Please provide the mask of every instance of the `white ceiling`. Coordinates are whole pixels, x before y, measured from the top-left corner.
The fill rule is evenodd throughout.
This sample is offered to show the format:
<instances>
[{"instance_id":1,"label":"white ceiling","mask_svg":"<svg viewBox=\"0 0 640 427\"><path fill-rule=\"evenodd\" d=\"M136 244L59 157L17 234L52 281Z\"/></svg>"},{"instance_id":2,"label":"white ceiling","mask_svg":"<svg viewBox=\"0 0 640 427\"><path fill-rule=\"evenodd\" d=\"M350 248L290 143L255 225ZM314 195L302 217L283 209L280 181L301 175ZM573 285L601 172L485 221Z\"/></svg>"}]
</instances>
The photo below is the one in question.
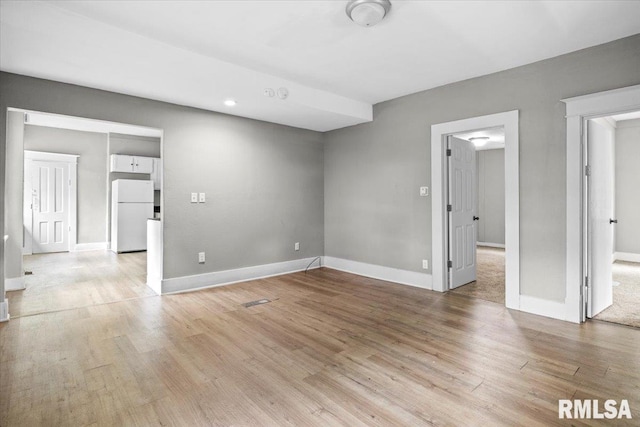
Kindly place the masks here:
<instances>
[{"instance_id":1,"label":"white ceiling","mask_svg":"<svg viewBox=\"0 0 640 427\"><path fill-rule=\"evenodd\" d=\"M372 104L426 89L522 65L631 35L640 33L640 1L393 1L392 11L383 22L372 28L358 27L343 13L347 1L48 1L0 1L0 70L67 82L310 129L324 131L372 120ZM289 89L289 99L267 98L262 94L266 87ZM237 99L238 105L230 109L222 104L227 97Z\"/></svg>"},{"instance_id":2,"label":"white ceiling","mask_svg":"<svg viewBox=\"0 0 640 427\"><path fill-rule=\"evenodd\" d=\"M612 116L610 118L617 122L620 121L639 119L640 119L640 111L634 111L636 112L631 112L627 113L619 114Z\"/></svg>"},{"instance_id":3,"label":"white ceiling","mask_svg":"<svg viewBox=\"0 0 640 427\"><path fill-rule=\"evenodd\" d=\"M476 147L476 151L489 150L494 149L505 148L505 136L504 129L501 125L500 127L490 128L478 130L456 134L454 136L468 141L472 138L477 137L488 137L489 139L486 144L480 147Z\"/></svg>"}]
</instances>

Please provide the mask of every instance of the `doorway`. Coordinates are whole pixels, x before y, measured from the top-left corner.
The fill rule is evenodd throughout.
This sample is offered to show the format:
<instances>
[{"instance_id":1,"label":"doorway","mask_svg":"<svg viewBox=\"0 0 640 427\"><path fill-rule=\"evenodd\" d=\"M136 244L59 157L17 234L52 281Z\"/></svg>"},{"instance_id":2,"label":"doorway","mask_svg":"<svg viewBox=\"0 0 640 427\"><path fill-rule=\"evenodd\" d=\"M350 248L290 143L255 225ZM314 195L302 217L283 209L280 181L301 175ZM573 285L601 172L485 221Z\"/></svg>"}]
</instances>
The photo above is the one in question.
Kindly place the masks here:
<instances>
[{"instance_id":1,"label":"doorway","mask_svg":"<svg viewBox=\"0 0 640 427\"><path fill-rule=\"evenodd\" d=\"M14 245L5 254L5 266L9 257L12 268L6 289L11 303L13 318L52 311L93 305L158 294L162 275L162 221L157 213L162 205L162 131L158 129L40 112L10 109L8 115L12 132L7 138L7 174L5 198L13 201L7 205L7 223ZM145 235L140 252L122 253L110 250L111 200L110 189L117 180L144 184L147 191L145 217L133 225L127 222L128 231ZM152 165L151 170L120 171L112 162L113 156L146 156ZM147 228L154 229L153 251L147 249ZM153 253L155 258L150 262L147 257Z\"/></svg>"},{"instance_id":2,"label":"doorway","mask_svg":"<svg viewBox=\"0 0 640 427\"><path fill-rule=\"evenodd\" d=\"M506 307L534 312L538 311L536 303L525 296L520 297L519 228L519 160L518 137L518 110L433 125L431 129L431 157L432 201L432 241L433 289L442 292L449 290L449 274L448 263L449 245L447 205L448 192L447 183L447 164L446 147L448 136L485 129L496 128L504 128L505 144L504 162L505 202L505 252L504 256L505 286L504 303Z\"/></svg>"},{"instance_id":3,"label":"doorway","mask_svg":"<svg viewBox=\"0 0 640 427\"><path fill-rule=\"evenodd\" d=\"M456 262L452 262L450 287L456 293L505 305L505 175L504 152L504 127L499 127L460 133L449 137L449 143L461 144L458 140L463 140L472 152L475 164L475 172L471 171L470 179L475 181L468 190L472 193L471 201L473 210L465 214L470 232L469 236L474 238L474 242L467 242L469 255L475 257L475 262L469 264L474 266L473 277L461 280L456 267ZM452 150L449 165L449 202L452 206L451 218L456 210L454 193L456 188L450 184L456 180L454 153ZM460 258L452 249L456 242L450 245L449 259Z\"/></svg>"},{"instance_id":4,"label":"doorway","mask_svg":"<svg viewBox=\"0 0 640 427\"><path fill-rule=\"evenodd\" d=\"M586 261L585 300L586 317L640 328L640 223L640 206L637 195L637 189L640 185L640 173L637 167L640 154L640 111L585 120L585 156L587 160L585 186Z\"/></svg>"},{"instance_id":5,"label":"doorway","mask_svg":"<svg viewBox=\"0 0 640 427\"><path fill-rule=\"evenodd\" d=\"M23 254L27 255L40 253L67 252L76 245L76 234L77 166L78 156L72 155L25 150L24 155L24 243Z\"/></svg>"},{"instance_id":6,"label":"doorway","mask_svg":"<svg viewBox=\"0 0 640 427\"><path fill-rule=\"evenodd\" d=\"M586 219L587 205L586 185L587 161L585 154L585 130L590 119L628 113L640 110L640 85L611 90L561 100L566 104L566 125L567 131L566 154L567 163L566 174L567 197L566 202L566 276L565 319L574 322L583 322L587 319L589 259L587 247L587 232L588 227Z\"/></svg>"}]
</instances>

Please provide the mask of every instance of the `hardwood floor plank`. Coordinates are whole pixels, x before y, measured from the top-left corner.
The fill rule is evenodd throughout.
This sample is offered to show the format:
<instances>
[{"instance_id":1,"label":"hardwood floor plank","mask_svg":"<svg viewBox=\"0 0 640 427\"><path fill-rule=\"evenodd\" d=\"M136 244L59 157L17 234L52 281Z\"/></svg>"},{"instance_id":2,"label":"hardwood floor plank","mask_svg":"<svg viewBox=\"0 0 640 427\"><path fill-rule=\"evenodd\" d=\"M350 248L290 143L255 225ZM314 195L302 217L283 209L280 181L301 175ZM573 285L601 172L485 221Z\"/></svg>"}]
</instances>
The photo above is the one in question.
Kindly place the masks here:
<instances>
[{"instance_id":1,"label":"hardwood floor plank","mask_svg":"<svg viewBox=\"0 0 640 427\"><path fill-rule=\"evenodd\" d=\"M21 315L0 326L0 426L154 425L335 426L428 426L599 425L595 420L558 420L558 399L628 399L634 420L615 420L615 425L633 425L640 416L640 330L598 322L578 325L507 310L501 305L454 294L442 294L357 276L324 268L200 291L159 297L148 294L143 283L144 258L92 253L65 260L59 255L31 260L38 275L29 293L10 293ZM267 297L271 303L245 308L242 303ZM54 272L51 282L44 279L44 271Z\"/></svg>"}]
</instances>

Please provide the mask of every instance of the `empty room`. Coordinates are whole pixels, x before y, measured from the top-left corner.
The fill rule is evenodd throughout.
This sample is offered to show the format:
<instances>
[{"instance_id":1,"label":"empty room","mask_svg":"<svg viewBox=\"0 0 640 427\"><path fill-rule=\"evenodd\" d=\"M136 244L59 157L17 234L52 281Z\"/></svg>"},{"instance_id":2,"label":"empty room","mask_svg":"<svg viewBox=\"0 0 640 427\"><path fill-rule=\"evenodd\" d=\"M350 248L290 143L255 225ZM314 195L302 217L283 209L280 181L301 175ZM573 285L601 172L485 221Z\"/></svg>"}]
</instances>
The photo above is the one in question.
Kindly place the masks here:
<instances>
[{"instance_id":1,"label":"empty room","mask_svg":"<svg viewBox=\"0 0 640 427\"><path fill-rule=\"evenodd\" d=\"M0 226L0 426L516 426L637 426L640 415L640 205L638 201L640 139L640 1L404 1L400 0L226 1L0 1Z\"/></svg>"}]
</instances>

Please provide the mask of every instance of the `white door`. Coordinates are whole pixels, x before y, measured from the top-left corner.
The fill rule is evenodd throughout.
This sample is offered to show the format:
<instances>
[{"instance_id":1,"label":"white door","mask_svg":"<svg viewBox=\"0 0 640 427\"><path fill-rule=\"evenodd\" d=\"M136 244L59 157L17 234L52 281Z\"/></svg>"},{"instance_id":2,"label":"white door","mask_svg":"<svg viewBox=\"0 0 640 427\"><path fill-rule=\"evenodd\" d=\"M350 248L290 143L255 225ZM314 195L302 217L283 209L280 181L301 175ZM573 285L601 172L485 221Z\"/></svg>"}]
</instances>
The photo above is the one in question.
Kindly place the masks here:
<instances>
[{"instance_id":1,"label":"white door","mask_svg":"<svg viewBox=\"0 0 640 427\"><path fill-rule=\"evenodd\" d=\"M69 176L69 163L40 161L34 160L31 168L33 222L32 226L33 240L32 253L60 252L69 251L69 189L70 185Z\"/></svg>"},{"instance_id":2,"label":"white door","mask_svg":"<svg viewBox=\"0 0 640 427\"><path fill-rule=\"evenodd\" d=\"M474 145L470 142L452 136L448 138L449 157L449 204L447 208L449 212L449 232L450 288L452 289L471 282L476 279L476 207L475 199L476 179L476 154Z\"/></svg>"},{"instance_id":3,"label":"white door","mask_svg":"<svg viewBox=\"0 0 640 427\"><path fill-rule=\"evenodd\" d=\"M613 296L612 261L615 219L614 215L614 131L611 126L600 121L589 120L587 128L587 158L590 171L588 179L587 233L588 261L587 310L587 317L593 317L612 304Z\"/></svg>"}]
</instances>

